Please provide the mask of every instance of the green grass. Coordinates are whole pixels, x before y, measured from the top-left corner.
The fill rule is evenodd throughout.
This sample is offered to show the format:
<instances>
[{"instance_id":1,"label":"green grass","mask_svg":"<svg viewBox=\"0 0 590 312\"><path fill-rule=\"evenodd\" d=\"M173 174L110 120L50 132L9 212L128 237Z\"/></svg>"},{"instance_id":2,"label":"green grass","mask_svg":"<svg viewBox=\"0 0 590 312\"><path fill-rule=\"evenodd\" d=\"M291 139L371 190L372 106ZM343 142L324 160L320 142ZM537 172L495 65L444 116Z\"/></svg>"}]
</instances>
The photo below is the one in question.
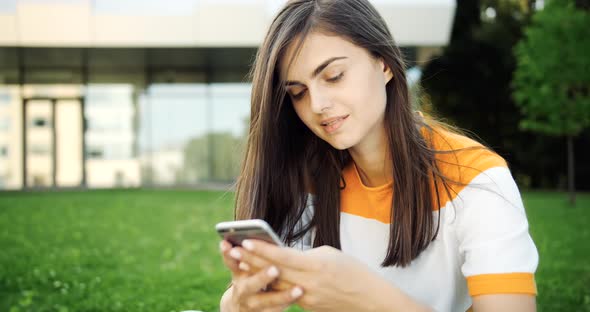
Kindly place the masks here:
<instances>
[{"instance_id":1,"label":"green grass","mask_svg":"<svg viewBox=\"0 0 590 312\"><path fill-rule=\"evenodd\" d=\"M2 251L0 258L0 311L174 311L196 309L211 311L217 309L219 298L231 276L223 268L218 252L218 238L214 230L214 223L231 218L233 195L215 192L161 191L91 191L93 192L27 193L2 194L0 201L0 244Z\"/></svg>"},{"instance_id":2,"label":"green grass","mask_svg":"<svg viewBox=\"0 0 590 312\"><path fill-rule=\"evenodd\" d=\"M572 208L566 204L566 194L562 193L537 192L523 194L524 201L528 216L531 234L539 251L540 260L538 269L535 276L538 289L538 306L540 311L590 311L590 194L579 194L576 206Z\"/></svg>"},{"instance_id":3,"label":"green grass","mask_svg":"<svg viewBox=\"0 0 590 312\"><path fill-rule=\"evenodd\" d=\"M233 194L217 192L177 191L145 191L124 190L118 191L61 192L53 193L0 193L0 311L175 311L190 310L217 311L219 298L231 276L223 267L218 254L218 239L213 227L216 222L231 219ZM577 208L567 208L564 193L533 192L523 194L533 237L540 253L540 265L536 275L539 293L538 304L540 311L590 311L590 194L579 195Z\"/></svg>"}]
</instances>

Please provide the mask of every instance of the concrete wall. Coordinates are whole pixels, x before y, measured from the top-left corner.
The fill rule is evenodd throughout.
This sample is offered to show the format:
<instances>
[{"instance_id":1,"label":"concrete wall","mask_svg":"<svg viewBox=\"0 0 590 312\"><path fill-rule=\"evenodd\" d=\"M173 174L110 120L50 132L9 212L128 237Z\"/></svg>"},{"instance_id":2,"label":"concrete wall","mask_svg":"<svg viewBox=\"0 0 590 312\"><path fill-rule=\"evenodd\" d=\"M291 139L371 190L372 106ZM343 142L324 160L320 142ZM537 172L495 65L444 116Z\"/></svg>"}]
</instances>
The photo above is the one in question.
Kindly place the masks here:
<instances>
[{"instance_id":1,"label":"concrete wall","mask_svg":"<svg viewBox=\"0 0 590 312\"><path fill-rule=\"evenodd\" d=\"M136 0L119 1L111 0L81 0L71 1L59 0L47 1L13 0L17 4L13 7L6 7L0 11L0 46L118 47L151 46L200 47L254 47L259 45L274 15L285 0L177 0L173 1L159 0L144 1ZM451 0L373 0L374 3L390 27L397 44L404 46L441 46L448 43L456 3Z\"/></svg>"}]
</instances>

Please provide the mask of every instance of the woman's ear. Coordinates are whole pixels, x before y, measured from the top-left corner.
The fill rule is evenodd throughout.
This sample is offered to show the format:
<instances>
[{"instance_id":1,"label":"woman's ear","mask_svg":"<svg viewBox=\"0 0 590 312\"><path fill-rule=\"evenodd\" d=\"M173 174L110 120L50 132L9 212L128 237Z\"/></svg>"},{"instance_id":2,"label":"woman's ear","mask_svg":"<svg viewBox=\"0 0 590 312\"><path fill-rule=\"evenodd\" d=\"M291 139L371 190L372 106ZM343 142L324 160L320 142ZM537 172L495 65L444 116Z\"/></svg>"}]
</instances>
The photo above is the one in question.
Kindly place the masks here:
<instances>
[{"instance_id":1,"label":"woman's ear","mask_svg":"<svg viewBox=\"0 0 590 312\"><path fill-rule=\"evenodd\" d=\"M393 78L393 74L390 68L386 63L383 58L380 58L381 67L384 75L384 79L386 84Z\"/></svg>"}]
</instances>

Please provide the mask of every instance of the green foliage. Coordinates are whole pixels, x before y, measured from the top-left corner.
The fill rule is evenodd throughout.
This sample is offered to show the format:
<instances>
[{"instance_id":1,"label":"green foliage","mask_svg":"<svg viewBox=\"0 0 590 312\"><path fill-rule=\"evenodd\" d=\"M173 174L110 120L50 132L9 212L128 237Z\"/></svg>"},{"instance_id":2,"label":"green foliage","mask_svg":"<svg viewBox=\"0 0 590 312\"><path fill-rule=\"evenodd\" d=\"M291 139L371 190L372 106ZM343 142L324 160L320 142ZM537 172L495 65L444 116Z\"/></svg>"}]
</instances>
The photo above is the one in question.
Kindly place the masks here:
<instances>
[{"instance_id":1,"label":"green foliage","mask_svg":"<svg viewBox=\"0 0 590 312\"><path fill-rule=\"evenodd\" d=\"M513 1L458 1L453 28L453 37L441 56L434 59L424 67L421 84L429 97L436 115L443 117L449 122L474 133L488 146L492 148L507 160L520 183L529 187L554 187L554 183L547 186L548 181L556 181L561 168L559 159L547 151L561 148L560 142L539 138L530 133L523 133L518 126L520 119L519 112L512 98L511 82L515 65L513 47L521 39L521 30L526 21L519 5ZM494 18L482 18L488 8L496 13Z\"/></svg>"},{"instance_id":2,"label":"green foliage","mask_svg":"<svg viewBox=\"0 0 590 312\"><path fill-rule=\"evenodd\" d=\"M554 152L566 149L563 138L542 136L530 131L523 131L519 125L521 121L521 108L517 106L513 94L513 80L516 63L514 48L521 39L523 30L530 20L527 7L533 6L530 2L525 5L523 1L500 0L473 1L458 1L450 44L445 48L442 55L429 62L424 68L421 84L430 99L435 114L445 118L451 123L476 134L484 144L492 148L507 160L515 177L521 186L528 188L565 188L567 154ZM590 172L590 167L587 162L578 162L576 166L577 178L576 185L583 189L590 189L589 179L583 179L584 173ZM576 139L576 146L584 146L588 144L588 129ZM576 148L575 153L577 159L587 159L589 155L586 149ZM493 10L495 16L491 17L486 14L486 10ZM558 52L559 47L554 47L547 53ZM570 70L569 67L560 67L558 71ZM587 48L577 53L589 53Z\"/></svg>"},{"instance_id":3,"label":"green foliage","mask_svg":"<svg viewBox=\"0 0 590 312\"><path fill-rule=\"evenodd\" d=\"M526 28L524 38L516 47L517 66L513 80L514 98L524 116L521 124L522 128L550 135L563 136L576 136L590 125L590 58L588 54L590 50L590 12L575 8L573 1L550 1L546 7L533 15L532 24Z\"/></svg>"},{"instance_id":4,"label":"green foliage","mask_svg":"<svg viewBox=\"0 0 590 312\"><path fill-rule=\"evenodd\" d=\"M38 312L53 311L69 312L108 311L177 311L188 310L217 311L219 300L230 278L230 274L223 266L218 251L218 237L213 228L216 222L231 219L233 198L232 193L191 191L89 191L83 192L35 193L4 193L0 198L0 311ZM587 225L590 215L590 194L579 194L579 209L567 207L561 193L525 193L523 196L529 220L531 234L539 250L540 262L536 277L539 295L537 299L540 311L590 311L590 268L587 260L590 256L590 229ZM302 311L296 307L289 311Z\"/></svg>"}]
</instances>

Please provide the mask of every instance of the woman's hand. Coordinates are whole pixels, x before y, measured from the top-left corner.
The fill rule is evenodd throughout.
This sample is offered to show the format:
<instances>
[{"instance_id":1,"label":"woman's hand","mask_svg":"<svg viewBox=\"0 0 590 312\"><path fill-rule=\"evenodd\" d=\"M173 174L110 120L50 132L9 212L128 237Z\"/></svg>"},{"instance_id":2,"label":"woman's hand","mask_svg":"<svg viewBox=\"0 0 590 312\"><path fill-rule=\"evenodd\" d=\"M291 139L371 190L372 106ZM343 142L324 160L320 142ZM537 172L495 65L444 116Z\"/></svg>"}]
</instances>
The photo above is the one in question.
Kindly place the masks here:
<instances>
[{"instance_id":1,"label":"woman's hand","mask_svg":"<svg viewBox=\"0 0 590 312\"><path fill-rule=\"evenodd\" d=\"M290 287L282 290L264 291L271 283L275 282L280 274L279 269L275 266L269 264L260 259L257 262L262 269L254 271L250 270L245 271L240 269L240 248L232 248L228 242L222 240L220 247L225 265L229 268L232 274L232 286L228 302L223 302L223 305L230 311L282 311L303 294L301 288L297 287Z\"/></svg>"},{"instance_id":2,"label":"woman's hand","mask_svg":"<svg viewBox=\"0 0 590 312\"><path fill-rule=\"evenodd\" d=\"M253 240L246 240L242 244L246 251L240 255L240 261L257 266L263 264L260 260L275 264L281 271L280 279L302 287L305 294L296 302L305 309L316 311L358 311L362 310L377 311L410 311L427 310L425 307L416 302L357 260L332 247L324 246L303 252L295 249L278 247L261 241Z\"/></svg>"},{"instance_id":3,"label":"woman's hand","mask_svg":"<svg viewBox=\"0 0 590 312\"><path fill-rule=\"evenodd\" d=\"M227 254L232 258L224 258L226 265L234 265L237 261L238 267L243 273L248 272L252 275L258 272L264 268L269 267L274 264L263 258L257 257L254 255L249 255L249 257L252 261L253 264L250 265L245 262L240 261L241 254L248 253L243 248L239 247L232 248L231 244L225 241L220 242L220 247L223 253L225 248L230 248L229 252ZM282 280L276 280L268 287L274 290L284 290L288 289L293 288L294 285L286 281Z\"/></svg>"}]
</instances>

